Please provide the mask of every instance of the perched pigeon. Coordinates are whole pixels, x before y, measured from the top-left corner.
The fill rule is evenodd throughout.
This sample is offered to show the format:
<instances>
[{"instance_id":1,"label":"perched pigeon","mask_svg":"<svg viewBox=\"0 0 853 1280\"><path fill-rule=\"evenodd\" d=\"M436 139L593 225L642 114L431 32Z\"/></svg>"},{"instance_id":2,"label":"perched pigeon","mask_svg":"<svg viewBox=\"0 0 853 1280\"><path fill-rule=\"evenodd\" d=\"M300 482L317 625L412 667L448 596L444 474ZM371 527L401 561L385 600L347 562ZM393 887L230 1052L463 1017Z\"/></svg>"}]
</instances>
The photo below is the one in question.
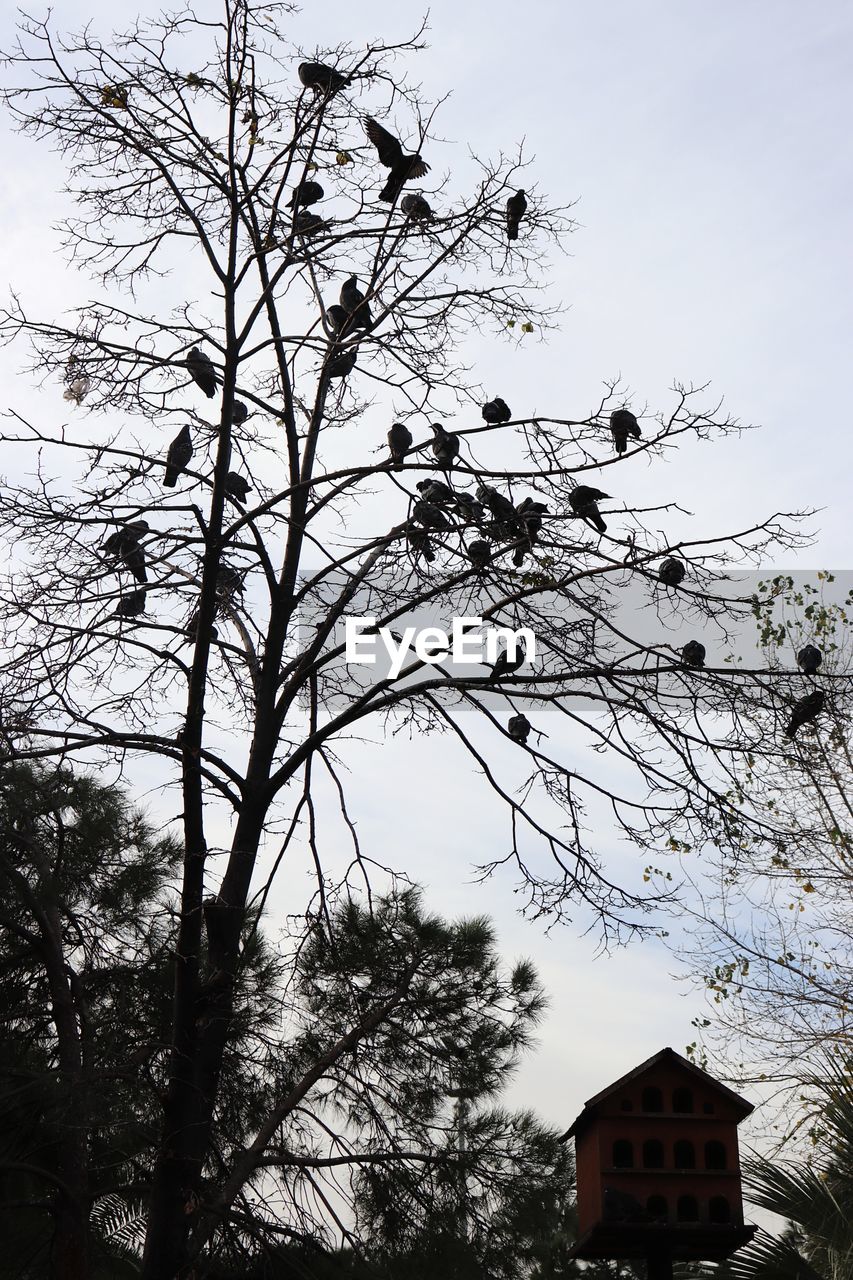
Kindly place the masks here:
<instances>
[{"instance_id":1,"label":"perched pigeon","mask_svg":"<svg viewBox=\"0 0 853 1280\"><path fill-rule=\"evenodd\" d=\"M425 176L430 169L419 154L406 154L397 138L371 117L366 117L364 123L365 130L371 143L376 147L380 163L391 171L378 199L392 204L399 196L405 183Z\"/></svg>"},{"instance_id":2,"label":"perched pigeon","mask_svg":"<svg viewBox=\"0 0 853 1280\"><path fill-rule=\"evenodd\" d=\"M326 222L318 215L306 209L299 209L295 215L293 225L295 232L300 235L313 235L318 233L326 227Z\"/></svg>"},{"instance_id":3,"label":"perched pigeon","mask_svg":"<svg viewBox=\"0 0 853 1280\"><path fill-rule=\"evenodd\" d=\"M582 485L578 485L568 496L569 504L575 514L581 517L589 523L600 533L605 533L607 526L599 512L597 504L600 500L607 499L609 495L593 487Z\"/></svg>"},{"instance_id":4,"label":"perched pigeon","mask_svg":"<svg viewBox=\"0 0 853 1280\"><path fill-rule=\"evenodd\" d=\"M520 669L526 661L527 656L525 647L521 644L515 644L515 657L510 659L506 649L499 653L490 673L490 679L499 679L514 673Z\"/></svg>"},{"instance_id":5,"label":"perched pigeon","mask_svg":"<svg viewBox=\"0 0 853 1280\"><path fill-rule=\"evenodd\" d=\"M356 362L356 352L353 350L341 351L330 360L328 362L326 366L326 372L329 378L345 378L351 373L355 366Z\"/></svg>"},{"instance_id":6,"label":"perched pigeon","mask_svg":"<svg viewBox=\"0 0 853 1280\"><path fill-rule=\"evenodd\" d=\"M518 237L520 222L527 209L527 202L524 190L520 190L508 199L506 206L506 224L508 241L515 241Z\"/></svg>"},{"instance_id":7,"label":"perched pigeon","mask_svg":"<svg viewBox=\"0 0 853 1280\"><path fill-rule=\"evenodd\" d=\"M315 94L326 94L330 96L344 88L350 83L349 78L334 68L320 62L301 62L297 68L300 81L305 87L313 90Z\"/></svg>"},{"instance_id":8,"label":"perched pigeon","mask_svg":"<svg viewBox=\"0 0 853 1280\"><path fill-rule=\"evenodd\" d=\"M232 425L238 426L243 424L247 420L249 412L247 406L242 402L235 400L232 407L232 414L231 419Z\"/></svg>"},{"instance_id":9,"label":"perched pigeon","mask_svg":"<svg viewBox=\"0 0 853 1280\"><path fill-rule=\"evenodd\" d=\"M185 364L192 379L208 398L213 398L216 393L217 383L217 376L216 371L209 357L200 348L193 346L185 357Z\"/></svg>"},{"instance_id":10,"label":"perched pigeon","mask_svg":"<svg viewBox=\"0 0 853 1280\"><path fill-rule=\"evenodd\" d=\"M326 308L326 320L337 336L345 336L345 332L350 326L351 318L349 313L344 307L337 304L333 304Z\"/></svg>"},{"instance_id":11,"label":"perched pigeon","mask_svg":"<svg viewBox=\"0 0 853 1280\"><path fill-rule=\"evenodd\" d=\"M548 512L548 506L527 496L517 507L517 515L521 517L526 534L531 543L535 542L542 528L542 516Z\"/></svg>"},{"instance_id":12,"label":"perched pigeon","mask_svg":"<svg viewBox=\"0 0 853 1280\"><path fill-rule=\"evenodd\" d=\"M463 491L455 491L454 496L457 512L467 521L479 521L484 513L483 505L470 493Z\"/></svg>"},{"instance_id":13,"label":"perched pigeon","mask_svg":"<svg viewBox=\"0 0 853 1280\"><path fill-rule=\"evenodd\" d=\"M145 520L127 523L110 536L104 545L104 551L108 556L120 558L124 564L138 581L143 583L147 581L147 574L144 548L140 545L140 540L151 528Z\"/></svg>"},{"instance_id":14,"label":"perched pigeon","mask_svg":"<svg viewBox=\"0 0 853 1280\"><path fill-rule=\"evenodd\" d=\"M341 287L339 300L341 306L352 319L354 325L361 327L368 328L372 322L369 305L363 292L359 290L356 276L350 276Z\"/></svg>"},{"instance_id":15,"label":"perched pigeon","mask_svg":"<svg viewBox=\"0 0 853 1280\"><path fill-rule=\"evenodd\" d=\"M468 557L474 567L479 570L485 567L491 561L492 553L489 543L481 539L477 539L468 544L466 549Z\"/></svg>"},{"instance_id":16,"label":"perched pigeon","mask_svg":"<svg viewBox=\"0 0 853 1280\"><path fill-rule=\"evenodd\" d=\"M433 563L435 559L435 554L431 540L427 531L410 527L407 531L407 538L416 558L422 556L429 563Z\"/></svg>"},{"instance_id":17,"label":"perched pigeon","mask_svg":"<svg viewBox=\"0 0 853 1280\"><path fill-rule=\"evenodd\" d=\"M808 644L801 649L797 655L797 662L802 671L808 675L815 675L822 662L822 652L814 645Z\"/></svg>"},{"instance_id":18,"label":"perched pigeon","mask_svg":"<svg viewBox=\"0 0 853 1280\"><path fill-rule=\"evenodd\" d=\"M821 690L814 690L797 701L793 706L791 719L785 731L787 738L793 738L799 728L815 719L825 707L825 693Z\"/></svg>"},{"instance_id":19,"label":"perched pigeon","mask_svg":"<svg viewBox=\"0 0 853 1280\"><path fill-rule=\"evenodd\" d=\"M68 384L63 394L63 399L67 401L72 401L79 406L91 388L91 379L86 375L80 375L73 378Z\"/></svg>"},{"instance_id":20,"label":"perched pigeon","mask_svg":"<svg viewBox=\"0 0 853 1280\"><path fill-rule=\"evenodd\" d=\"M523 714L519 713L509 719L507 727L510 736L515 740L522 744L526 744L528 736L532 727L528 719Z\"/></svg>"},{"instance_id":21,"label":"perched pigeon","mask_svg":"<svg viewBox=\"0 0 853 1280\"><path fill-rule=\"evenodd\" d=\"M400 423L394 423L388 433L387 439L392 461L398 464L403 462L407 453L413 444L413 438L411 433L405 425Z\"/></svg>"},{"instance_id":22,"label":"perched pigeon","mask_svg":"<svg viewBox=\"0 0 853 1280\"><path fill-rule=\"evenodd\" d=\"M189 426L185 425L169 446L166 462L166 469L163 482L165 487L175 487L179 474L185 470L193 454L192 440Z\"/></svg>"},{"instance_id":23,"label":"perched pigeon","mask_svg":"<svg viewBox=\"0 0 853 1280\"><path fill-rule=\"evenodd\" d=\"M704 667L706 652L705 646L700 641L692 640L685 644L681 651L681 656L683 663L687 666L695 668L700 668Z\"/></svg>"},{"instance_id":24,"label":"perched pigeon","mask_svg":"<svg viewBox=\"0 0 853 1280\"><path fill-rule=\"evenodd\" d=\"M456 496L451 488L442 482L432 479L427 479L415 484L423 499L441 506L454 505Z\"/></svg>"},{"instance_id":25,"label":"perched pigeon","mask_svg":"<svg viewBox=\"0 0 853 1280\"><path fill-rule=\"evenodd\" d=\"M293 189L290 201L288 203L289 208L305 208L321 200L324 195L324 190L321 184L317 181L306 179L301 182Z\"/></svg>"},{"instance_id":26,"label":"perched pigeon","mask_svg":"<svg viewBox=\"0 0 853 1280\"><path fill-rule=\"evenodd\" d=\"M621 456L626 451L628 436L639 439L641 435L641 430L636 417L631 411L622 408L613 411L610 416L610 427L614 442L616 453Z\"/></svg>"},{"instance_id":27,"label":"perched pigeon","mask_svg":"<svg viewBox=\"0 0 853 1280\"><path fill-rule=\"evenodd\" d=\"M460 450L459 437L454 433L446 432L442 424L434 423L430 425L434 435L434 439L432 443L432 453L444 470L450 470Z\"/></svg>"},{"instance_id":28,"label":"perched pigeon","mask_svg":"<svg viewBox=\"0 0 853 1280\"><path fill-rule=\"evenodd\" d=\"M120 617L135 617L140 615L145 611L146 593L145 589L139 589L127 595L122 595L119 599L114 615Z\"/></svg>"},{"instance_id":29,"label":"perched pigeon","mask_svg":"<svg viewBox=\"0 0 853 1280\"><path fill-rule=\"evenodd\" d=\"M485 421L490 424L500 424L510 420L512 415L509 407L504 400L499 397L496 397L482 406L482 416Z\"/></svg>"},{"instance_id":30,"label":"perched pigeon","mask_svg":"<svg viewBox=\"0 0 853 1280\"><path fill-rule=\"evenodd\" d=\"M432 210L426 199L420 194L411 193L403 196L400 205L401 211L412 221L419 221L424 222L432 220Z\"/></svg>"},{"instance_id":31,"label":"perched pigeon","mask_svg":"<svg viewBox=\"0 0 853 1280\"><path fill-rule=\"evenodd\" d=\"M660 564L658 575L659 580L665 585L672 587L677 587L683 580L686 574L686 568L682 561L674 557L668 557Z\"/></svg>"},{"instance_id":32,"label":"perched pigeon","mask_svg":"<svg viewBox=\"0 0 853 1280\"><path fill-rule=\"evenodd\" d=\"M421 499L414 503L412 514L414 519L425 527L445 531L451 527L447 518L436 504Z\"/></svg>"},{"instance_id":33,"label":"perched pigeon","mask_svg":"<svg viewBox=\"0 0 853 1280\"><path fill-rule=\"evenodd\" d=\"M251 491L251 487L246 479L238 473L233 471L228 471L226 478L225 486L227 494L244 504L248 495Z\"/></svg>"},{"instance_id":34,"label":"perched pigeon","mask_svg":"<svg viewBox=\"0 0 853 1280\"><path fill-rule=\"evenodd\" d=\"M480 484L476 491L477 498L486 506L497 521L507 524L511 530L518 527L516 508L510 500L493 487L485 484Z\"/></svg>"},{"instance_id":35,"label":"perched pigeon","mask_svg":"<svg viewBox=\"0 0 853 1280\"><path fill-rule=\"evenodd\" d=\"M235 594L243 594L245 571L221 562L217 570L216 583L216 594L219 599L227 601L231 600Z\"/></svg>"}]
</instances>

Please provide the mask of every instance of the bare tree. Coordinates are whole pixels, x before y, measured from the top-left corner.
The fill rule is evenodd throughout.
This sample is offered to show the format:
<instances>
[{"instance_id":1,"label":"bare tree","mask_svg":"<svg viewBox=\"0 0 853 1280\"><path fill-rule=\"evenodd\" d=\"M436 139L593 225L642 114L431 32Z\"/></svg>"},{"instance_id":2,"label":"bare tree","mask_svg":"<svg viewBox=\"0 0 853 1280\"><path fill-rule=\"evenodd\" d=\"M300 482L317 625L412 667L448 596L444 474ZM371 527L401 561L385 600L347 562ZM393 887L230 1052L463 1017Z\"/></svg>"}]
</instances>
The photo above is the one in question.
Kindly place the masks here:
<instances>
[{"instance_id":1,"label":"bare tree","mask_svg":"<svg viewBox=\"0 0 853 1280\"><path fill-rule=\"evenodd\" d=\"M2 667L5 739L20 758L131 762L156 756L165 786L180 788L184 852L171 1045L161 1144L151 1190L144 1276L188 1276L207 1235L207 1215L254 1173L251 1160L210 1172L211 1141L247 909L262 902L283 861L305 849L316 870L316 897L307 910L331 929L333 899L387 874L361 846L340 763L341 744L372 719L452 735L510 814L508 846L482 866L515 865L529 911L553 923L580 911L610 940L659 927L651 908L668 898L610 875L591 832L604 818L651 858L673 841L739 846L745 834L775 831L775 818L736 789L742 761L777 754L788 691L713 659L751 604L725 588L724 567L798 544L793 518L778 514L744 529L672 543L662 527L676 504L648 509L630 502L632 468L660 463L685 439L713 440L740 428L703 387L676 385L666 408L609 419L630 397L614 382L588 413L517 415L479 391L464 360L464 336L476 327L514 341L557 321L544 289L547 245L558 244L572 225L525 174L522 154L470 161L446 174L432 107L406 80L400 64L422 41L300 53L287 42L287 5L224 0L216 19L185 10L102 42L91 29L61 38L46 21L28 18L7 61L6 104L21 128L63 155L76 211L63 227L71 264L94 278L98 292L61 322L39 320L19 297L1 315L4 340L30 342L32 372L48 387L65 386L37 423L10 408L3 440L31 446L36 477L5 487L0 521L14 553L0 593L8 656ZM360 684L342 661L341 624L357 604L391 630L416 607L534 630L539 654L534 667L504 663L472 675L413 660L398 677ZM323 788L334 793L353 855L339 866ZM522 790L484 743L486 730L526 762ZM541 719L548 712L572 749L549 753ZM251 1146L260 1154L276 1128L270 1115ZM626 500L609 509L599 473ZM673 644L659 637L690 620L693 630ZM682 647L702 634L708 660ZM301 1101L285 1091L275 1115Z\"/></svg>"}]
</instances>

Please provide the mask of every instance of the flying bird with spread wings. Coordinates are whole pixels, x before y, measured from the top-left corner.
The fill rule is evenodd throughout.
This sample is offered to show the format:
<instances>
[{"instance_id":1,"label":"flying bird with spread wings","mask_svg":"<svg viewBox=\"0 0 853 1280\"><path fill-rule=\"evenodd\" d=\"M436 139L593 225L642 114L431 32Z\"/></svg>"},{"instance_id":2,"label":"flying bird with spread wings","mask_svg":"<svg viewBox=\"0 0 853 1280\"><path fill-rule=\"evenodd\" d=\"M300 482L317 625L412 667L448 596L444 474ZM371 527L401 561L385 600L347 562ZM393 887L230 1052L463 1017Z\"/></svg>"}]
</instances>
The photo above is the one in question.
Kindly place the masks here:
<instances>
[{"instance_id":1,"label":"flying bird with spread wings","mask_svg":"<svg viewBox=\"0 0 853 1280\"><path fill-rule=\"evenodd\" d=\"M366 117L364 123L365 130L371 143L376 147L380 163L391 171L383 189L378 196L383 202L394 203L401 193L405 183L425 176L429 170L429 165L424 162L419 153L409 154L404 152L401 142L392 134L371 117Z\"/></svg>"}]
</instances>

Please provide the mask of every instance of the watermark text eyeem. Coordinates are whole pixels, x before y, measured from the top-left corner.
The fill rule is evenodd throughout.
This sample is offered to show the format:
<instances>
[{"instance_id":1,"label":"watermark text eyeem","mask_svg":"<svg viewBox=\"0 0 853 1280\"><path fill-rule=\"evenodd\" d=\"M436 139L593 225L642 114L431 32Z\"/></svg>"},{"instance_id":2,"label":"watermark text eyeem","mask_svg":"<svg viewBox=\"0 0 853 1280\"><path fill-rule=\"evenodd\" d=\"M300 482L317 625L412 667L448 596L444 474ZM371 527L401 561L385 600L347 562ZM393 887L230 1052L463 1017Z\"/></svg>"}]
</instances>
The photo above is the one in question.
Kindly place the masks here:
<instances>
[{"instance_id":1,"label":"watermark text eyeem","mask_svg":"<svg viewBox=\"0 0 853 1280\"><path fill-rule=\"evenodd\" d=\"M494 665L500 652L505 651L509 660L513 661L520 657L529 664L536 658L536 640L533 632L525 626L517 629L489 625L484 627L482 617L458 617L453 619L450 631L434 626L422 627L408 626L398 633L385 626L377 627L375 616L345 619L345 659L348 664L376 665L379 654L377 641L381 643L390 662L389 675L393 680L399 676L411 652L423 664L440 665L449 659L459 665Z\"/></svg>"}]
</instances>

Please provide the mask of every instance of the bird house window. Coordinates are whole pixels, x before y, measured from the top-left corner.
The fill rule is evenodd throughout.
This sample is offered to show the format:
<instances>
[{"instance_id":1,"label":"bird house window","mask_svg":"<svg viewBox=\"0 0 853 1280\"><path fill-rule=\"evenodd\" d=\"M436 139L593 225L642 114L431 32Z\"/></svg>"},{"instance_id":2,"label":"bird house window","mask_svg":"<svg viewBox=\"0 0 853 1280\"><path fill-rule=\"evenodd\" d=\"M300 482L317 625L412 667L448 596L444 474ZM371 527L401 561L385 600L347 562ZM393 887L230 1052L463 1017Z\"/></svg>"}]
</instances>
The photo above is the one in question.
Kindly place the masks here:
<instances>
[{"instance_id":1,"label":"bird house window","mask_svg":"<svg viewBox=\"0 0 853 1280\"><path fill-rule=\"evenodd\" d=\"M683 1195L678 1198L677 1205L677 1222L699 1222L699 1211L697 1199L691 1195Z\"/></svg>"},{"instance_id":2,"label":"bird house window","mask_svg":"<svg viewBox=\"0 0 853 1280\"><path fill-rule=\"evenodd\" d=\"M649 1218L653 1221L662 1222L666 1222L668 1218L668 1204L666 1198L660 1195L653 1195L648 1198L646 1207Z\"/></svg>"},{"instance_id":3,"label":"bird house window","mask_svg":"<svg viewBox=\"0 0 853 1280\"><path fill-rule=\"evenodd\" d=\"M661 1088L654 1086L649 1086L643 1089L642 1096L642 1111L649 1112L658 1113L663 1111L663 1098Z\"/></svg>"},{"instance_id":4,"label":"bird house window","mask_svg":"<svg viewBox=\"0 0 853 1280\"><path fill-rule=\"evenodd\" d=\"M709 1222L717 1224L728 1224L731 1220L731 1211L729 1203L725 1196L712 1196L709 1202Z\"/></svg>"},{"instance_id":5,"label":"bird house window","mask_svg":"<svg viewBox=\"0 0 853 1280\"><path fill-rule=\"evenodd\" d=\"M684 1114L692 1114L694 1109L693 1095L690 1088L676 1088L673 1092L672 1104L674 1112Z\"/></svg>"},{"instance_id":6,"label":"bird house window","mask_svg":"<svg viewBox=\"0 0 853 1280\"><path fill-rule=\"evenodd\" d=\"M723 1170L727 1168L726 1151L725 1146L721 1141L713 1140L705 1143L705 1168L711 1170Z\"/></svg>"},{"instance_id":7,"label":"bird house window","mask_svg":"<svg viewBox=\"0 0 853 1280\"><path fill-rule=\"evenodd\" d=\"M677 1169L691 1169L695 1168L695 1151L693 1143L688 1140L677 1140L674 1145L674 1164Z\"/></svg>"},{"instance_id":8,"label":"bird house window","mask_svg":"<svg viewBox=\"0 0 853 1280\"><path fill-rule=\"evenodd\" d=\"M658 1139L648 1139L643 1144L643 1167L650 1169L660 1169L664 1167L664 1152L663 1145Z\"/></svg>"},{"instance_id":9,"label":"bird house window","mask_svg":"<svg viewBox=\"0 0 853 1280\"><path fill-rule=\"evenodd\" d=\"M633 1145L629 1140L621 1139L613 1142L612 1159L613 1168L633 1168L634 1162L633 1149Z\"/></svg>"}]
</instances>

